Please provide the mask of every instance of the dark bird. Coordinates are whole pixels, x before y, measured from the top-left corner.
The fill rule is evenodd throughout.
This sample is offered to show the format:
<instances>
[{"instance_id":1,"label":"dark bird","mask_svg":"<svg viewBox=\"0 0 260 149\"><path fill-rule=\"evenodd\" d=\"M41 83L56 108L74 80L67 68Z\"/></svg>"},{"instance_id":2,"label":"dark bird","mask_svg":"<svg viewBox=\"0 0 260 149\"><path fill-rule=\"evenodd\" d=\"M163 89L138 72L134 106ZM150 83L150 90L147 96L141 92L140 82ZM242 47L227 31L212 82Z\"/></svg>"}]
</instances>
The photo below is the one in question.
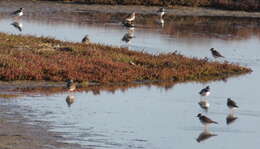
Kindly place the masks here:
<instances>
[{"instance_id":1,"label":"dark bird","mask_svg":"<svg viewBox=\"0 0 260 149\"><path fill-rule=\"evenodd\" d=\"M200 113L197 115L197 116L202 124L206 125L209 124L219 124L217 122L212 120L209 118L205 116Z\"/></svg>"},{"instance_id":2,"label":"dark bird","mask_svg":"<svg viewBox=\"0 0 260 149\"><path fill-rule=\"evenodd\" d=\"M68 79L67 84L66 86L69 91L74 91L76 88L76 82L75 84L73 80L69 80Z\"/></svg>"},{"instance_id":3,"label":"dark bird","mask_svg":"<svg viewBox=\"0 0 260 149\"><path fill-rule=\"evenodd\" d=\"M209 96L210 94L210 87L208 86L204 87L206 88L200 89L202 90L198 93L202 96Z\"/></svg>"},{"instance_id":4,"label":"dark bird","mask_svg":"<svg viewBox=\"0 0 260 149\"><path fill-rule=\"evenodd\" d=\"M227 101L227 105L229 109L233 109L238 108L238 107L235 101L231 100L231 98L228 98Z\"/></svg>"},{"instance_id":5,"label":"dark bird","mask_svg":"<svg viewBox=\"0 0 260 149\"><path fill-rule=\"evenodd\" d=\"M134 21L135 19L135 12L132 12L130 15L125 18L125 21L130 22Z\"/></svg>"},{"instance_id":6,"label":"dark bird","mask_svg":"<svg viewBox=\"0 0 260 149\"><path fill-rule=\"evenodd\" d=\"M214 134L206 130L206 131L201 132L197 138L196 141L200 143L202 141L204 141L212 137L217 136L217 134Z\"/></svg>"},{"instance_id":7,"label":"dark bird","mask_svg":"<svg viewBox=\"0 0 260 149\"><path fill-rule=\"evenodd\" d=\"M220 57L224 58L224 56L223 56L216 50L213 49L215 48L211 48L210 50L211 52L213 57L216 58L220 58Z\"/></svg>"},{"instance_id":8,"label":"dark bird","mask_svg":"<svg viewBox=\"0 0 260 149\"><path fill-rule=\"evenodd\" d=\"M72 95L68 95L66 98L66 102L69 107L75 102L75 97Z\"/></svg>"},{"instance_id":9,"label":"dark bird","mask_svg":"<svg viewBox=\"0 0 260 149\"><path fill-rule=\"evenodd\" d=\"M22 25L23 27L22 23L16 21L10 24L13 26L21 32L22 30Z\"/></svg>"},{"instance_id":10,"label":"dark bird","mask_svg":"<svg viewBox=\"0 0 260 149\"><path fill-rule=\"evenodd\" d=\"M233 123L239 118L235 116L236 115L230 114L226 117L226 124L228 125Z\"/></svg>"},{"instance_id":11,"label":"dark bird","mask_svg":"<svg viewBox=\"0 0 260 149\"><path fill-rule=\"evenodd\" d=\"M87 35L86 34L82 40L82 43L89 44L90 42L89 36Z\"/></svg>"},{"instance_id":12,"label":"dark bird","mask_svg":"<svg viewBox=\"0 0 260 149\"><path fill-rule=\"evenodd\" d=\"M20 17L24 14L23 13L24 8L21 8L17 10L11 13L11 14L15 16Z\"/></svg>"},{"instance_id":13,"label":"dark bird","mask_svg":"<svg viewBox=\"0 0 260 149\"><path fill-rule=\"evenodd\" d=\"M158 11L157 9L157 12L160 16L162 18L166 11L165 10L162 6Z\"/></svg>"}]
</instances>

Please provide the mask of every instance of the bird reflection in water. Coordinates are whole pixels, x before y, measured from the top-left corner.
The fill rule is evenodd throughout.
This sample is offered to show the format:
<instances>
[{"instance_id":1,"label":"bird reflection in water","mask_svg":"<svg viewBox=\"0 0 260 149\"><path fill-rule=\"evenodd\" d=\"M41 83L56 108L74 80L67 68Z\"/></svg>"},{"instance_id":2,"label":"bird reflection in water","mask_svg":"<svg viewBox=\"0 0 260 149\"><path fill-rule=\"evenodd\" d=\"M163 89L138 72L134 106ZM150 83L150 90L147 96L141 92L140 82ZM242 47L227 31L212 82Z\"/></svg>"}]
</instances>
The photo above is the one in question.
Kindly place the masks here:
<instances>
[{"instance_id":1,"label":"bird reflection in water","mask_svg":"<svg viewBox=\"0 0 260 149\"><path fill-rule=\"evenodd\" d=\"M227 115L229 116L226 117L226 124L228 125L234 123L238 118L238 117L231 113Z\"/></svg>"},{"instance_id":2,"label":"bird reflection in water","mask_svg":"<svg viewBox=\"0 0 260 149\"><path fill-rule=\"evenodd\" d=\"M163 18L159 18L161 19L157 20L157 22L160 26L161 24L161 28L164 28L164 24L165 22Z\"/></svg>"},{"instance_id":3,"label":"bird reflection in water","mask_svg":"<svg viewBox=\"0 0 260 149\"><path fill-rule=\"evenodd\" d=\"M70 106L71 108L71 105L75 102L76 98L72 95L68 95L66 98L66 102L69 108Z\"/></svg>"},{"instance_id":4,"label":"bird reflection in water","mask_svg":"<svg viewBox=\"0 0 260 149\"><path fill-rule=\"evenodd\" d=\"M204 131L200 133L198 137L196 139L197 142L199 143L208 139L212 137L217 136L217 134L212 133L207 130L204 130Z\"/></svg>"},{"instance_id":5,"label":"bird reflection in water","mask_svg":"<svg viewBox=\"0 0 260 149\"><path fill-rule=\"evenodd\" d=\"M21 32L22 32L22 30L23 24L17 21L14 22L10 24L15 27L15 28Z\"/></svg>"},{"instance_id":6,"label":"bird reflection in water","mask_svg":"<svg viewBox=\"0 0 260 149\"><path fill-rule=\"evenodd\" d=\"M207 112L210 105L208 101L206 100L202 100L198 102L199 106Z\"/></svg>"},{"instance_id":7,"label":"bird reflection in water","mask_svg":"<svg viewBox=\"0 0 260 149\"><path fill-rule=\"evenodd\" d=\"M134 29L128 29L127 33L125 33L121 40L127 43L129 43L134 37Z\"/></svg>"}]
</instances>

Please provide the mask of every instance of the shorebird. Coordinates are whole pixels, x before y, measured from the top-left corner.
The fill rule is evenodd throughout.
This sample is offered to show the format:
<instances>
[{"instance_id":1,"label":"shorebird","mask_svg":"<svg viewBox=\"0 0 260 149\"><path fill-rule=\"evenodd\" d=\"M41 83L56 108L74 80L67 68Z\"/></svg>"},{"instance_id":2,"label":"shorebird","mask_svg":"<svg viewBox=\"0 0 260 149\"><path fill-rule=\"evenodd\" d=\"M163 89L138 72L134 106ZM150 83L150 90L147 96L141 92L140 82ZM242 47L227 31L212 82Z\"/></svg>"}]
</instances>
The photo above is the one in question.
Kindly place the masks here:
<instances>
[{"instance_id":1,"label":"shorebird","mask_svg":"<svg viewBox=\"0 0 260 149\"><path fill-rule=\"evenodd\" d=\"M76 88L76 82L75 84L73 80L68 80L67 82L67 86L66 84L68 90L70 91L74 91Z\"/></svg>"},{"instance_id":2,"label":"shorebird","mask_svg":"<svg viewBox=\"0 0 260 149\"><path fill-rule=\"evenodd\" d=\"M158 15L162 18L166 11L165 10L162 6L159 10L157 10Z\"/></svg>"},{"instance_id":3,"label":"shorebird","mask_svg":"<svg viewBox=\"0 0 260 149\"><path fill-rule=\"evenodd\" d=\"M71 106L71 103L72 105L75 101L75 97L72 95L68 95L66 98L66 102L69 107Z\"/></svg>"},{"instance_id":4,"label":"shorebird","mask_svg":"<svg viewBox=\"0 0 260 149\"><path fill-rule=\"evenodd\" d=\"M212 54L213 57L216 58L220 58L220 57L224 58L225 57L221 55L218 51L213 48L210 49L210 50Z\"/></svg>"},{"instance_id":5,"label":"shorebird","mask_svg":"<svg viewBox=\"0 0 260 149\"><path fill-rule=\"evenodd\" d=\"M205 116L200 113L197 115L197 116L202 124L206 126L206 125L211 124L219 124L217 122L212 120L209 118Z\"/></svg>"},{"instance_id":6,"label":"shorebird","mask_svg":"<svg viewBox=\"0 0 260 149\"><path fill-rule=\"evenodd\" d=\"M203 109L207 111L210 105L208 101L206 100L200 100L202 101L198 102L199 106Z\"/></svg>"},{"instance_id":7,"label":"shorebird","mask_svg":"<svg viewBox=\"0 0 260 149\"><path fill-rule=\"evenodd\" d=\"M200 89L202 90L198 93L202 96L209 96L210 94L210 87L208 86L204 87L206 88Z\"/></svg>"},{"instance_id":8,"label":"shorebird","mask_svg":"<svg viewBox=\"0 0 260 149\"><path fill-rule=\"evenodd\" d=\"M13 26L21 32L22 30L22 25L23 27L22 23L16 21L10 24Z\"/></svg>"},{"instance_id":9,"label":"shorebird","mask_svg":"<svg viewBox=\"0 0 260 149\"><path fill-rule=\"evenodd\" d=\"M227 105L230 110L238 108L238 107L235 101L231 100L231 98L228 98L227 101Z\"/></svg>"},{"instance_id":10,"label":"shorebird","mask_svg":"<svg viewBox=\"0 0 260 149\"><path fill-rule=\"evenodd\" d=\"M130 22L134 21L135 19L135 12L132 12L129 16L125 18L125 21Z\"/></svg>"},{"instance_id":11,"label":"shorebird","mask_svg":"<svg viewBox=\"0 0 260 149\"><path fill-rule=\"evenodd\" d=\"M24 13L23 12L24 8L21 8L11 13L13 15L17 17L19 17L23 16Z\"/></svg>"},{"instance_id":12,"label":"shorebird","mask_svg":"<svg viewBox=\"0 0 260 149\"><path fill-rule=\"evenodd\" d=\"M86 34L82 40L82 43L89 44L90 42L89 36L87 35Z\"/></svg>"}]
</instances>

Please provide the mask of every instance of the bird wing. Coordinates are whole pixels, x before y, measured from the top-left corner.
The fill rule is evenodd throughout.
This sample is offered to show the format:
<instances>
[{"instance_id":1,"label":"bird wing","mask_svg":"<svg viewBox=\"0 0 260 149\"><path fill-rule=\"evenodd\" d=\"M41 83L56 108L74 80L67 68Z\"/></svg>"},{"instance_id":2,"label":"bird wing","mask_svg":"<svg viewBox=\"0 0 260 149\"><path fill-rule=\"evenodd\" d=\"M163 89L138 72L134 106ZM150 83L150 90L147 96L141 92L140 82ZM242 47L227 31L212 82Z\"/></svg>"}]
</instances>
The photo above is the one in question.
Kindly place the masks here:
<instances>
[{"instance_id":1,"label":"bird wing","mask_svg":"<svg viewBox=\"0 0 260 149\"><path fill-rule=\"evenodd\" d=\"M214 51L214 53L213 54L219 57L225 57L218 52L219 51Z\"/></svg>"},{"instance_id":2,"label":"bird wing","mask_svg":"<svg viewBox=\"0 0 260 149\"><path fill-rule=\"evenodd\" d=\"M217 122L212 120L209 118L205 116L200 117L206 122L210 123L214 123L217 124Z\"/></svg>"},{"instance_id":3,"label":"bird wing","mask_svg":"<svg viewBox=\"0 0 260 149\"><path fill-rule=\"evenodd\" d=\"M229 101L229 105L230 105L234 107L237 107L238 109L238 107L235 101L231 100Z\"/></svg>"},{"instance_id":4,"label":"bird wing","mask_svg":"<svg viewBox=\"0 0 260 149\"><path fill-rule=\"evenodd\" d=\"M18 10L13 12L10 14L14 15L18 14L20 11L21 10Z\"/></svg>"}]
</instances>

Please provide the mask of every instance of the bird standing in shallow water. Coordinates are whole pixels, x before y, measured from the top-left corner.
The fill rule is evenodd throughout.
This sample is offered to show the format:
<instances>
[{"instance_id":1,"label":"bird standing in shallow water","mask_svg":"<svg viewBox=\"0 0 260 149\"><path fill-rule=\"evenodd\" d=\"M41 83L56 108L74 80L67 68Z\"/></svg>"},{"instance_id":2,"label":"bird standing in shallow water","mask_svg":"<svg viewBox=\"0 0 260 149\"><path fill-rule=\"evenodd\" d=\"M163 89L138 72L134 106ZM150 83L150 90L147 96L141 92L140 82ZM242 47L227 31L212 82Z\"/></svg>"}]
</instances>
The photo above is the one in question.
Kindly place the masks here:
<instances>
[{"instance_id":1,"label":"bird standing in shallow water","mask_svg":"<svg viewBox=\"0 0 260 149\"><path fill-rule=\"evenodd\" d=\"M219 124L217 122L212 120L209 118L205 116L200 113L197 115L197 116L202 124L204 125L211 124Z\"/></svg>"},{"instance_id":2,"label":"bird standing in shallow water","mask_svg":"<svg viewBox=\"0 0 260 149\"><path fill-rule=\"evenodd\" d=\"M135 19L135 12L133 12L127 17L126 17L125 21L130 22L134 21Z\"/></svg>"},{"instance_id":3,"label":"bird standing in shallow water","mask_svg":"<svg viewBox=\"0 0 260 149\"><path fill-rule=\"evenodd\" d=\"M228 98L227 100L227 104L228 108L232 110L233 109L239 108L238 107L235 101L231 100L231 98Z\"/></svg>"},{"instance_id":4,"label":"bird standing in shallow water","mask_svg":"<svg viewBox=\"0 0 260 149\"><path fill-rule=\"evenodd\" d=\"M209 96L210 94L210 87L208 86L204 87L206 88L200 89L202 90L198 93L202 96Z\"/></svg>"},{"instance_id":5,"label":"bird standing in shallow water","mask_svg":"<svg viewBox=\"0 0 260 149\"><path fill-rule=\"evenodd\" d=\"M165 10L162 6L158 11L157 9L157 12L161 18L163 17L166 11Z\"/></svg>"},{"instance_id":6,"label":"bird standing in shallow water","mask_svg":"<svg viewBox=\"0 0 260 149\"><path fill-rule=\"evenodd\" d=\"M224 56L223 56L216 50L213 49L215 48L211 48L210 50L211 52L213 57L216 58L220 58L220 57L224 58Z\"/></svg>"},{"instance_id":7,"label":"bird standing in shallow water","mask_svg":"<svg viewBox=\"0 0 260 149\"><path fill-rule=\"evenodd\" d=\"M23 16L24 13L23 12L24 8L20 8L20 9L13 12L11 14L15 16L15 17L19 17Z\"/></svg>"},{"instance_id":8,"label":"bird standing in shallow water","mask_svg":"<svg viewBox=\"0 0 260 149\"><path fill-rule=\"evenodd\" d=\"M69 80L68 82L67 80L67 85L66 85L68 90L70 91L74 91L76 88L76 82L75 84L73 80Z\"/></svg>"}]
</instances>

